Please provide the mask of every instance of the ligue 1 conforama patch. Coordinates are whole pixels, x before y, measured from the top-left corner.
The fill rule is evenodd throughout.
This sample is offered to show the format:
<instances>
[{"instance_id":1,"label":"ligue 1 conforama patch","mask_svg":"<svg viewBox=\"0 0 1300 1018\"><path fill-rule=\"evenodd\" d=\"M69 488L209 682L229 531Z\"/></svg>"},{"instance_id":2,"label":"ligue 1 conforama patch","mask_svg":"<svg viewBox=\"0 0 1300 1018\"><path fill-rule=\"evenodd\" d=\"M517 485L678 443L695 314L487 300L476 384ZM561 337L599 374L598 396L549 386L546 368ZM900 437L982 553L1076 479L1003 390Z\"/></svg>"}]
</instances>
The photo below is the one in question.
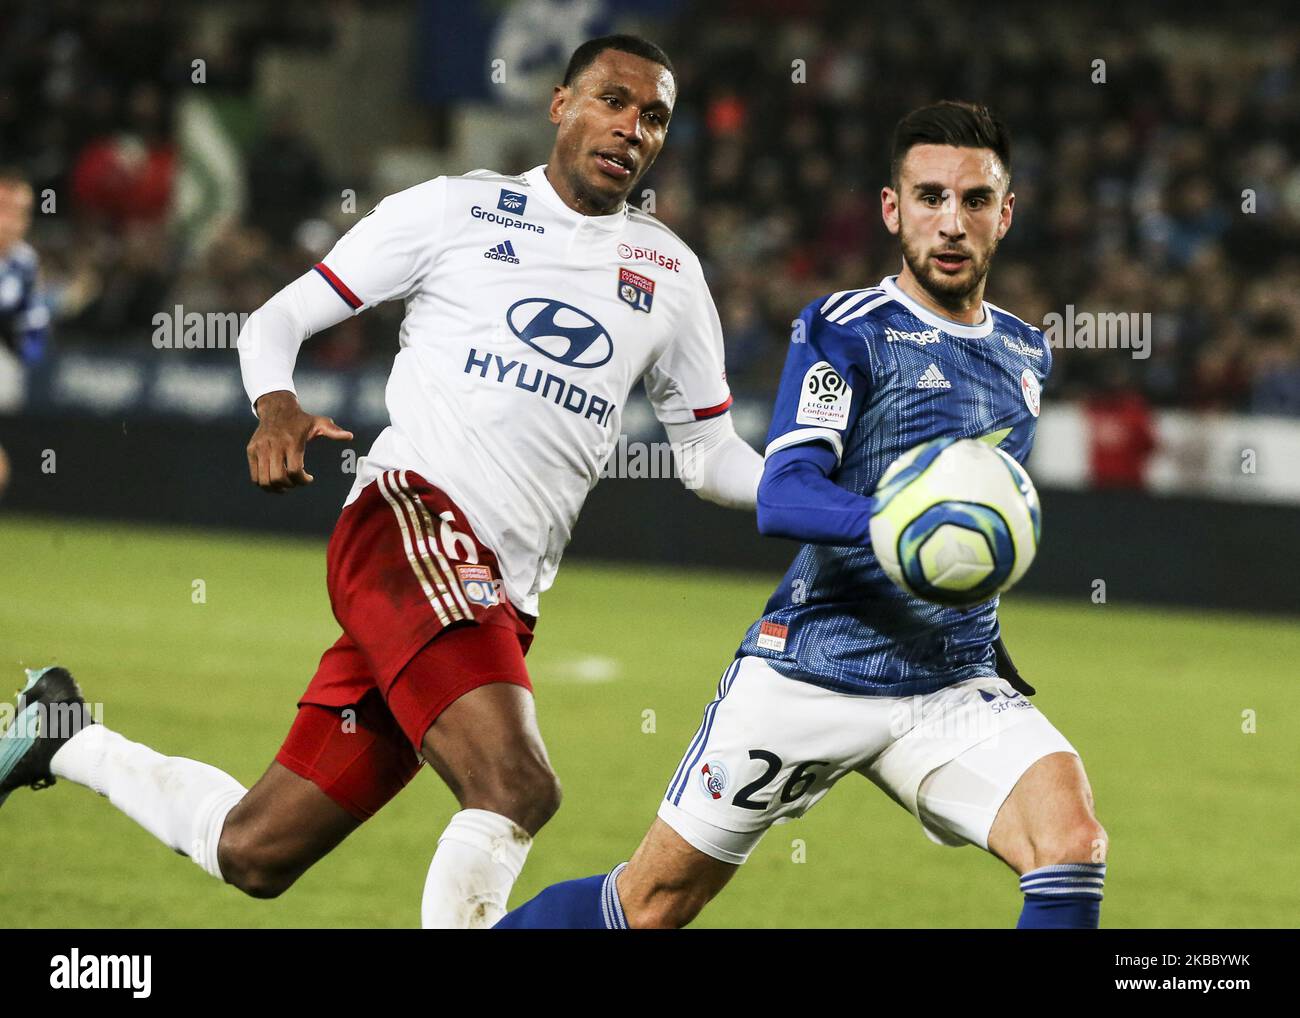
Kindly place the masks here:
<instances>
[{"instance_id":1,"label":"ligue 1 conforama patch","mask_svg":"<svg viewBox=\"0 0 1300 1018\"><path fill-rule=\"evenodd\" d=\"M1040 405L1041 387L1037 378L1029 368L1025 368L1022 372L1020 383L1021 391L1028 409L1034 417L1038 417L1040 413Z\"/></svg>"},{"instance_id":2,"label":"ligue 1 conforama patch","mask_svg":"<svg viewBox=\"0 0 1300 1018\"><path fill-rule=\"evenodd\" d=\"M635 310L651 313L655 284L653 280L622 266L619 270L618 296Z\"/></svg>"},{"instance_id":3,"label":"ligue 1 conforama patch","mask_svg":"<svg viewBox=\"0 0 1300 1018\"><path fill-rule=\"evenodd\" d=\"M808 369L804 377L799 405L796 415L796 423L824 427L831 427L841 430L846 429L853 390L827 361L819 361Z\"/></svg>"},{"instance_id":4,"label":"ligue 1 conforama patch","mask_svg":"<svg viewBox=\"0 0 1300 1018\"><path fill-rule=\"evenodd\" d=\"M720 799L729 782L729 775L724 766L718 761L707 761L700 769L700 781L702 790L714 800Z\"/></svg>"},{"instance_id":5,"label":"ligue 1 conforama patch","mask_svg":"<svg viewBox=\"0 0 1300 1018\"><path fill-rule=\"evenodd\" d=\"M484 607L490 607L500 604L496 586L490 567L484 565L468 564L457 564L455 568L464 594L469 601Z\"/></svg>"}]
</instances>

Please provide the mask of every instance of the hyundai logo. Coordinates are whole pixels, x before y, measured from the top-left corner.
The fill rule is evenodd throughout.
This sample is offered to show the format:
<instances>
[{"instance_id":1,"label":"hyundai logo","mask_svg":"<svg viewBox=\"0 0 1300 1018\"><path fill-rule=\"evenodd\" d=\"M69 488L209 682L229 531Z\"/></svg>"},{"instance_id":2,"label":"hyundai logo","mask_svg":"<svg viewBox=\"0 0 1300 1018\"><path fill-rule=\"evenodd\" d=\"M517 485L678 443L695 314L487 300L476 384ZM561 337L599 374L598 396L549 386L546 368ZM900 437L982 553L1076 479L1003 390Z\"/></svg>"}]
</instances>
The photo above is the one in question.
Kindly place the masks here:
<instances>
[{"instance_id":1,"label":"hyundai logo","mask_svg":"<svg viewBox=\"0 0 1300 1018\"><path fill-rule=\"evenodd\" d=\"M584 368L593 368L605 364L613 355L612 341L607 331L588 314L573 306L554 300L542 298L525 298L512 305L507 312L507 323L519 339L546 357L569 366Z\"/></svg>"}]
</instances>

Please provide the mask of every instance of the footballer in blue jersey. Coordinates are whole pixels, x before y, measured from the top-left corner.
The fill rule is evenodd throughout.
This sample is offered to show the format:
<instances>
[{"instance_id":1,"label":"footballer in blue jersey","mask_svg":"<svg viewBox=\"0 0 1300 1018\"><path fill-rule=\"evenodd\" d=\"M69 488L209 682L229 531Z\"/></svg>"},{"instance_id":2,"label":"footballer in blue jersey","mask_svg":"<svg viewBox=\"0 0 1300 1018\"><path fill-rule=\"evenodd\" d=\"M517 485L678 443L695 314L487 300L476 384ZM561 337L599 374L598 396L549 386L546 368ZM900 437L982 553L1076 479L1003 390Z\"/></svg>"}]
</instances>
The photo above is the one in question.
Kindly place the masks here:
<instances>
[{"instance_id":1,"label":"footballer in blue jersey","mask_svg":"<svg viewBox=\"0 0 1300 1018\"><path fill-rule=\"evenodd\" d=\"M1041 386L1050 369L1051 352L1039 330L991 304L979 324L954 323L908 296L891 276L875 287L832 294L809 303L796 320L765 449L770 463L805 463L804 445L815 444L831 468L828 479L850 492L869 497L889 464L912 447L936 437L983 438L1024 462L1033 441ZM947 608L906 594L885 575L871 547L854 532L809 534L800 513L783 510L783 497L799 502L801 488L796 479L787 497L774 471L765 487L776 522L764 512L763 529L838 543L805 543L737 653L765 658L782 675L850 693L893 696L926 693L967 678L998 675L993 645L998 636L997 598L972 609Z\"/></svg>"},{"instance_id":2,"label":"footballer in blue jersey","mask_svg":"<svg viewBox=\"0 0 1300 1018\"><path fill-rule=\"evenodd\" d=\"M19 174L0 169L0 341L26 362L38 360L43 353L48 334L49 312L41 298L38 281L39 261L36 252L24 239L31 223L34 197L31 186Z\"/></svg>"},{"instance_id":3,"label":"footballer in blue jersey","mask_svg":"<svg viewBox=\"0 0 1300 1018\"><path fill-rule=\"evenodd\" d=\"M630 861L605 874L552 886L502 920L499 926L679 927L689 923L725 885L772 824L801 816L851 770L868 778L916 817L929 839L944 845L974 844L1002 860L1020 876L1022 928L1086 928L1098 926L1108 843L1077 751L1034 706L1000 646L996 599L964 610L913 598L885 577L870 545L871 495L888 464L915 445L940 436L983 439L1023 462L1030 450L1052 354L1039 330L982 299L991 258L1013 222L1010 145L1006 127L983 106L947 101L911 112L895 128L890 183L881 190L882 218L902 248L902 271L878 285L819 297L796 318L768 438L757 509L760 532L802 542L794 561L726 670L671 781L651 829Z\"/></svg>"},{"instance_id":4,"label":"footballer in blue jersey","mask_svg":"<svg viewBox=\"0 0 1300 1018\"><path fill-rule=\"evenodd\" d=\"M31 223L34 194L26 179L15 171L0 168L0 376L15 376L21 372L20 362L36 362L43 354L48 334L49 312L41 298L38 283L38 258L35 251L24 239ZM7 457L0 446L0 495L7 485L9 472ZM4 378L0 378L0 386L7 388Z\"/></svg>"}]
</instances>

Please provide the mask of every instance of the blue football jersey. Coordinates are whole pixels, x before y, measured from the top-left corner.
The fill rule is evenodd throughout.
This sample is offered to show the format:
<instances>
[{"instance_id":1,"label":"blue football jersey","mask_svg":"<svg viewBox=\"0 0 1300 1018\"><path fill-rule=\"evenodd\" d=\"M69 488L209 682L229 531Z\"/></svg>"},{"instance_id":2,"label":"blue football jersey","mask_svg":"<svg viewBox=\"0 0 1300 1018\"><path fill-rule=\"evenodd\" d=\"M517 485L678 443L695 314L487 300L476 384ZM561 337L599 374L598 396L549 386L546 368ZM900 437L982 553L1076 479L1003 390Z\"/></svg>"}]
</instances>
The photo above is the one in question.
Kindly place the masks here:
<instances>
[{"instance_id":1,"label":"blue football jersey","mask_svg":"<svg viewBox=\"0 0 1300 1018\"><path fill-rule=\"evenodd\" d=\"M0 339L29 361L39 359L45 344L50 316L48 309L41 298L38 281L39 260L34 249L24 242L18 242L7 252L0 255Z\"/></svg>"},{"instance_id":2,"label":"blue football jersey","mask_svg":"<svg viewBox=\"0 0 1300 1018\"><path fill-rule=\"evenodd\" d=\"M1031 449L1039 408L1039 392L1051 368L1052 354L1040 330L986 302L980 325L950 322L907 297L890 276L873 288L832 294L809 303L796 320L768 435L766 455L800 443L822 442L834 450L839 463L831 479L846 489L870 497L889 463L912 447L937 437L985 438L1023 463ZM908 595L886 576L870 548L804 544L737 653L764 657L781 674L843 692L895 696L925 693L971 677L995 675L993 644L998 635L997 598L968 610L941 606Z\"/></svg>"}]
</instances>

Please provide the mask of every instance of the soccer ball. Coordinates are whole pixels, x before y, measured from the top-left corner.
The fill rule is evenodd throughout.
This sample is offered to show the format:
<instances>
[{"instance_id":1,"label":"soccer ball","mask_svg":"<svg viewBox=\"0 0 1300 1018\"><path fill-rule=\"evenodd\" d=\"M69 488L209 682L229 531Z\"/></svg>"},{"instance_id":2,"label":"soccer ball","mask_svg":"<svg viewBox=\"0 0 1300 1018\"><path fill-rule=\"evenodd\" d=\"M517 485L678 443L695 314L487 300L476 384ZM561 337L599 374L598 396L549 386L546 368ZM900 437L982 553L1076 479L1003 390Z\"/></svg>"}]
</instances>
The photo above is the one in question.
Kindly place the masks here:
<instances>
[{"instance_id":1,"label":"soccer ball","mask_svg":"<svg viewBox=\"0 0 1300 1018\"><path fill-rule=\"evenodd\" d=\"M877 504L870 523L871 544L884 571L902 590L931 602L962 608L978 605L1011 588L1025 574L1034 558L1040 536L1040 507L1036 490L1026 471L1004 451L977 439L940 438L918 445L895 460L883 474L874 495Z\"/></svg>"}]
</instances>

